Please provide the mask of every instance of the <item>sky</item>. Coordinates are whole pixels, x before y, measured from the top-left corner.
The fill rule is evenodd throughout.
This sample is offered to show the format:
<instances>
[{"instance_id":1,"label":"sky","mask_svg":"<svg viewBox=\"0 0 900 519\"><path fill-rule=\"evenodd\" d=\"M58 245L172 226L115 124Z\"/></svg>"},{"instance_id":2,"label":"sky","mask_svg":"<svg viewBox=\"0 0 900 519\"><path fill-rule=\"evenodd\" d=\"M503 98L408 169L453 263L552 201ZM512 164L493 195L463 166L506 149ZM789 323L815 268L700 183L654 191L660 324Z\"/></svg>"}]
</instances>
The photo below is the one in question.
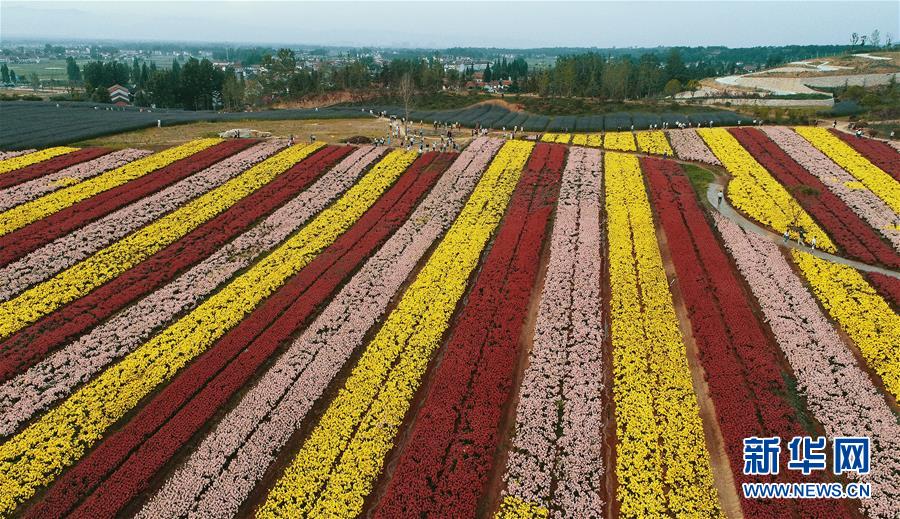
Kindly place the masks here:
<instances>
[{"instance_id":1,"label":"sky","mask_svg":"<svg viewBox=\"0 0 900 519\"><path fill-rule=\"evenodd\" d=\"M549 47L634 47L720 45L732 47L795 44L849 44L850 33L870 34L875 28L900 40L900 1L733 1L581 1L563 2L529 1L454 2L421 0L417 2L349 1L310 2L302 1L133 1L102 2L80 1L1 1L0 6L0 43L10 38L98 39L314 45L440 48L459 46L520 48Z\"/></svg>"}]
</instances>

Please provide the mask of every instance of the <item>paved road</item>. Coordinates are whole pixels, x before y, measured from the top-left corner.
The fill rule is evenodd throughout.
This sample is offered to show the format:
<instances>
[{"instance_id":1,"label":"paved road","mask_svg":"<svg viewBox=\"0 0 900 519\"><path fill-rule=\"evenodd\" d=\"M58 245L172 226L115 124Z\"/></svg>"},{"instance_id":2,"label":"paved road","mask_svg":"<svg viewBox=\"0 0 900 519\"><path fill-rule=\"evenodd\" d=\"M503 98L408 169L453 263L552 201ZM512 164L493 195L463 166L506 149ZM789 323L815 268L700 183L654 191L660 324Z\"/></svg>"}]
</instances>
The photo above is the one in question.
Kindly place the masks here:
<instances>
[{"instance_id":1,"label":"paved road","mask_svg":"<svg viewBox=\"0 0 900 519\"><path fill-rule=\"evenodd\" d=\"M724 196L720 206L718 202L718 196L721 186L713 183L708 186L707 193L707 199L714 209L743 228L764 237L782 247L798 249L812 254L820 258L852 267L858 270L879 273L900 279L900 272L895 271L876 266L870 265L818 250L813 250L806 246L799 245L796 241L790 240L784 245L782 236L772 232L749 220L740 214L728 203L727 198Z\"/></svg>"}]
</instances>

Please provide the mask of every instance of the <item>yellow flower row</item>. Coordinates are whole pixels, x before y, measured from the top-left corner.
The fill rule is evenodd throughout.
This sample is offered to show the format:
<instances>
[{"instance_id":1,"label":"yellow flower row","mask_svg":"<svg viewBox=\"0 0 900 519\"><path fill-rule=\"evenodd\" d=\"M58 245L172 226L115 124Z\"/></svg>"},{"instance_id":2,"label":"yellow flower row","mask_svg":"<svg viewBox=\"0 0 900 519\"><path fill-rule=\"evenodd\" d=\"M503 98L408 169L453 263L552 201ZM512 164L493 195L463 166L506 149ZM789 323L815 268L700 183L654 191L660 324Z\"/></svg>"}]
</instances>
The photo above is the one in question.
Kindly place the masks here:
<instances>
[{"instance_id":1,"label":"yellow flower row","mask_svg":"<svg viewBox=\"0 0 900 519\"><path fill-rule=\"evenodd\" d=\"M664 132L659 130L651 131L640 131L636 133L637 146L643 153L674 156L674 153L668 141Z\"/></svg>"},{"instance_id":2,"label":"yellow flower row","mask_svg":"<svg viewBox=\"0 0 900 519\"><path fill-rule=\"evenodd\" d=\"M103 436L107 429L135 407L139 401L204 351L215 341L236 325L261 302L344 232L376 201L415 159L416 153L395 151L386 157L340 198L284 243L191 312L145 343L119 363L113 366L32 425L0 446L0 515L10 515L18 504L32 496L38 488L51 482L63 469L76 461Z\"/></svg>"},{"instance_id":3,"label":"yellow flower row","mask_svg":"<svg viewBox=\"0 0 900 519\"><path fill-rule=\"evenodd\" d=\"M814 293L833 319L837 321L859 348L867 364L881 377L885 387L896 399L900 398L900 318L855 269L819 258L807 253L793 249L792 254L803 275L812 287Z\"/></svg>"},{"instance_id":4,"label":"yellow flower row","mask_svg":"<svg viewBox=\"0 0 900 519\"><path fill-rule=\"evenodd\" d=\"M216 137L192 141L137 160L70 187L53 192L35 200L17 206L0 214L0 237L90 197L118 186L201 151L222 141Z\"/></svg>"},{"instance_id":5,"label":"yellow flower row","mask_svg":"<svg viewBox=\"0 0 900 519\"><path fill-rule=\"evenodd\" d=\"M436 350L484 248L501 219L534 144L522 141L508 141L501 149L487 170L459 216L364 352L341 390L329 406L316 427L258 512L258 517L349 517L357 515L381 470L385 457L392 447L401 423L420 384L432 353Z\"/></svg>"},{"instance_id":6,"label":"yellow flower row","mask_svg":"<svg viewBox=\"0 0 900 519\"><path fill-rule=\"evenodd\" d=\"M574 134L572 140L571 144L577 146L587 146L588 134Z\"/></svg>"},{"instance_id":7,"label":"yellow flower row","mask_svg":"<svg viewBox=\"0 0 900 519\"><path fill-rule=\"evenodd\" d=\"M27 290L11 300L0 303L0 338L5 338L68 303L83 296L169 245L240 200L263 186L323 145L318 142L310 145L297 145L287 149L251 168L217 188L211 191L65 270L50 279Z\"/></svg>"},{"instance_id":8,"label":"yellow flower row","mask_svg":"<svg viewBox=\"0 0 900 519\"><path fill-rule=\"evenodd\" d=\"M720 512L696 397L693 392L691 376L655 234L654 225L637 157L608 152L605 163L606 202L609 248L615 414L618 440L616 461L617 493L622 518L688 514L693 517L720 516Z\"/></svg>"},{"instance_id":9,"label":"yellow flower row","mask_svg":"<svg viewBox=\"0 0 900 519\"><path fill-rule=\"evenodd\" d=\"M625 151L637 151L636 145L633 133L629 131L619 131L615 132L605 132L603 139L603 148L610 150Z\"/></svg>"},{"instance_id":10,"label":"yellow flower row","mask_svg":"<svg viewBox=\"0 0 900 519\"><path fill-rule=\"evenodd\" d=\"M788 229L792 237L796 237L799 227L805 231L807 239L816 238L817 247L833 253L837 250L828 236L780 183L761 165L752 156L725 128L703 128L696 131L732 176L727 188L728 198L734 206L750 217L780 233Z\"/></svg>"},{"instance_id":11,"label":"yellow flower row","mask_svg":"<svg viewBox=\"0 0 900 519\"><path fill-rule=\"evenodd\" d=\"M572 135L568 133L548 133L543 134L541 141L551 143L568 144Z\"/></svg>"},{"instance_id":12,"label":"yellow flower row","mask_svg":"<svg viewBox=\"0 0 900 519\"><path fill-rule=\"evenodd\" d=\"M545 519L549 518L549 512L546 508L534 503L526 501L514 496L506 496L501 503L498 511L493 518L498 519Z\"/></svg>"},{"instance_id":13,"label":"yellow flower row","mask_svg":"<svg viewBox=\"0 0 900 519\"><path fill-rule=\"evenodd\" d=\"M80 148L68 147L54 147L33 152L3 160L0 160L0 174L5 173L51 159L51 158L78 150Z\"/></svg>"},{"instance_id":14,"label":"yellow flower row","mask_svg":"<svg viewBox=\"0 0 900 519\"><path fill-rule=\"evenodd\" d=\"M839 138L833 135L826 128L808 127L796 127L795 131L824 153L842 168L858 179L877 196L886 202L892 210L900 215L900 183L857 152L850 146Z\"/></svg>"}]
</instances>

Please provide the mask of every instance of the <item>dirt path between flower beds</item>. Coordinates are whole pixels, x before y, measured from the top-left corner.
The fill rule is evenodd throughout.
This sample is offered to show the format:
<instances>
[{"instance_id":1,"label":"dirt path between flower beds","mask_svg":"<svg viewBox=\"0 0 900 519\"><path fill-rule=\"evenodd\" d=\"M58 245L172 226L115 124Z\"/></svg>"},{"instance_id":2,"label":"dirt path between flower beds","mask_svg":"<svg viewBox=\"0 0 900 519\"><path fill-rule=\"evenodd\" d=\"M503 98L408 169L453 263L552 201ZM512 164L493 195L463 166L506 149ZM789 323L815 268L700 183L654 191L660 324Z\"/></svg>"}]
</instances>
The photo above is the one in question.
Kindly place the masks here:
<instances>
[{"instance_id":1,"label":"dirt path between flower beds","mask_svg":"<svg viewBox=\"0 0 900 519\"><path fill-rule=\"evenodd\" d=\"M667 278L670 282L670 291L686 349L686 354L691 375L694 392L697 397L708 453L709 451L714 484L717 490L721 508L728 518L737 519L744 517L728 457L724 447L724 439L718 424L714 404L710 396L704 369L699 360L698 349L692 333L692 325L680 289L664 230L660 224L656 223L656 234Z\"/></svg>"},{"instance_id":2,"label":"dirt path between flower beds","mask_svg":"<svg viewBox=\"0 0 900 519\"><path fill-rule=\"evenodd\" d=\"M849 266L857 270L868 272L873 272L900 279L900 272L852 260L808 247L799 245L796 241L790 240L785 244L782 237L766 229L745 217L732 207L725 197L718 204L717 197L719 190L723 187L721 178L717 178L715 183L710 183L707 189L706 197L712 208L730 220L739 225L742 229L749 230L765 238L783 248L797 249L811 254L822 259Z\"/></svg>"}]
</instances>

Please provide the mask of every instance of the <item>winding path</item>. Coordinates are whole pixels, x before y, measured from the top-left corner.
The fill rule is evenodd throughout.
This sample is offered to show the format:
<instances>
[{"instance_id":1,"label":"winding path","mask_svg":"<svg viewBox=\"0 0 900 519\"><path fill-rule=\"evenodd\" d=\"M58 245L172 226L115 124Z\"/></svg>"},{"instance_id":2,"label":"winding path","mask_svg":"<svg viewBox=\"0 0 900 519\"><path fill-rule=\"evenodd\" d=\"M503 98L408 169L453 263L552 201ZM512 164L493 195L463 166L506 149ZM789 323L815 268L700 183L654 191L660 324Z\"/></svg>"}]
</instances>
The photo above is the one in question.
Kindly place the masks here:
<instances>
[{"instance_id":1,"label":"winding path","mask_svg":"<svg viewBox=\"0 0 900 519\"><path fill-rule=\"evenodd\" d=\"M728 202L724 196L720 204L717 199L718 193L723 186L712 182L708 187L706 197L711 206L721 214L736 223L744 229L749 230L783 247L798 249L812 254L820 258L837 263L847 265L861 271L874 272L900 279L900 272L852 260L805 246L799 245L796 241L790 240L785 244L781 236L758 225L737 212Z\"/></svg>"}]
</instances>

